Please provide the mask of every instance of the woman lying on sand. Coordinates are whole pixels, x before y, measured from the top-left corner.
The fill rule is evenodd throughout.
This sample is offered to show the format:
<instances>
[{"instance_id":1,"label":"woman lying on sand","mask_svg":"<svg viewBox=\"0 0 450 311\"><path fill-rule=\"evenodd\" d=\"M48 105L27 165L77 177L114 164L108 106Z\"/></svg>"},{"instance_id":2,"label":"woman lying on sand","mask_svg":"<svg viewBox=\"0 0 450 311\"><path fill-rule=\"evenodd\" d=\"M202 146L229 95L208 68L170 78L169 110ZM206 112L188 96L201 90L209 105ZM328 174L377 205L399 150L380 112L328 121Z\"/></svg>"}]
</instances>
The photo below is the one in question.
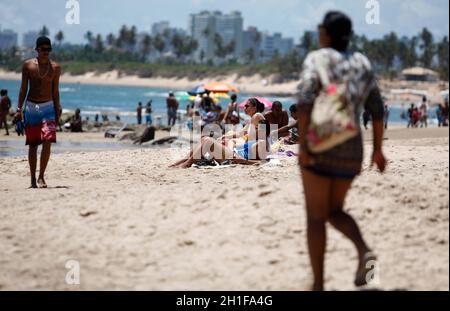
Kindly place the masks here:
<instances>
[{"instance_id":1,"label":"woman lying on sand","mask_svg":"<svg viewBox=\"0 0 450 311\"><path fill-rule=\"evenodd\" d=\"M201 138L200 145L191 151L187 159L183 159L171 165L170 167L185 168L191 167L195 162L203 159L209 156L220 164L227 160L237 164L251 165L259 163L259 161L267 158L269 145L267 139L269 132L269 126L262 113L265 108L264 104L260 103L256 98L250 98L245 106L245 113L251 117L251 121L246 125L242 131L223 136L217 140L205 136Z\"/></svg>"}]
</instances>

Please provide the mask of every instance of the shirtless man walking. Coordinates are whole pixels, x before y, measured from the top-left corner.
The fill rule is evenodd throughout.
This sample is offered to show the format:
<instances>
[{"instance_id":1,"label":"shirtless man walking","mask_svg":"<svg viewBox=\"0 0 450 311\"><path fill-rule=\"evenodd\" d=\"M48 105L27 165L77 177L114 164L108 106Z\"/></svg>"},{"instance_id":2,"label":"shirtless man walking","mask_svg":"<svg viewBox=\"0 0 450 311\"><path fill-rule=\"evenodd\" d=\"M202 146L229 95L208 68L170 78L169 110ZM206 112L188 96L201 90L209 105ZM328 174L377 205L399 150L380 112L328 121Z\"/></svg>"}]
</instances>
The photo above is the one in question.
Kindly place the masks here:
<instances>
[{"instance_id":1,"label":"shirtless man walking","mask_svg":"<svg viewBox=\"0 0 450 311\"><path fill-rule=\"evenodd\" d=\"M44 37L39 37L36 42L36 49L38 57L24 62L22 70L22 79L16 116L18 118L22 118L22 113L24 114L26 141L26 145L29 145L29 151L28 156L31 178L31 188L47 188L44 176L51 152L51 143L56 143L56 125L59 121L61 110L59 91L59 81L61 70L59 65L49 59L49 55L52 50L50 38ZM40 167L38 180L36 180L37 151L39 144L43 144L40 160Z\"/></svg>"}]
</instances>

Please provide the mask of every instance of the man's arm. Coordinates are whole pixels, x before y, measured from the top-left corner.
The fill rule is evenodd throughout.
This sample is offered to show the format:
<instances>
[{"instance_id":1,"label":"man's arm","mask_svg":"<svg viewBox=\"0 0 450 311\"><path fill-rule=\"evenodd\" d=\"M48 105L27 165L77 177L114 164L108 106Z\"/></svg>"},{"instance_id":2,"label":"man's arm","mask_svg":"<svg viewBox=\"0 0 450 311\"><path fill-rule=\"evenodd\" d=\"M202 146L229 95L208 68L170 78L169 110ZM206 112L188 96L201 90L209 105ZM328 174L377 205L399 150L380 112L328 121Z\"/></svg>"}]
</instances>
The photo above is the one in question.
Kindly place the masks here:
<instances>
[{"instance_id":1,"label":"man's arm","mask_svg":"<svg viewBox=\"0 0 450 311\"><path fill-rule=\"evenodd\" d=\"M222 123L225 123L226 122L226 118L227 118L229 113L231 104L230 103L227 107L226 111L225 112L225 116L222 121Z\"/></svg>"},{"instance_id":2,"label":"man's arm","mask_svg":"<svg viewBox=\"0 0 450 311\"><path fill-rule=\"evenodd\" d=\"M289 116L287 112L285 111L283 111L283 116L281 126L282 127L288 126L289 122Z\"/></svg>"},{"instance_id":3,"label":"man's arm","mask_svg":"<svg viewBox=\"0 0 450 311\"><path fill-rule=\"evenodd\" d=\"M290 130L294 128L298 127L298 121L296 121L289 125L287 125L279 129L274 131L274 132L278 134L278 138L283 137L288 135Z\"/></svg>"},{"instance_id":4,"label":"man's arm","mask_svg":"<svg viewBox=\"0 0 450 311\"><path fill-rule=\"evenodd\" d=\"M56 64L55 69L55 74L53 79L52 90L52 96L55 108L56 113L57 123L59 122L59 119L61 115L62 109L60 102L59 85L61 70L60 66Z\"/></svg>"},{"instance_id":5,"label":"man's arm","mask_svg":"<svg viewBox=\"0 0 450 311\"><path fill-rule=\"evenodd\" d=\"M24 63L22 69L22 77L20 90L18 100L18 114L21 110L22 112L23 104L24 103L28 90L28 83L29 77L27 68L26 63Z\"/></svg>"}]
</instances>

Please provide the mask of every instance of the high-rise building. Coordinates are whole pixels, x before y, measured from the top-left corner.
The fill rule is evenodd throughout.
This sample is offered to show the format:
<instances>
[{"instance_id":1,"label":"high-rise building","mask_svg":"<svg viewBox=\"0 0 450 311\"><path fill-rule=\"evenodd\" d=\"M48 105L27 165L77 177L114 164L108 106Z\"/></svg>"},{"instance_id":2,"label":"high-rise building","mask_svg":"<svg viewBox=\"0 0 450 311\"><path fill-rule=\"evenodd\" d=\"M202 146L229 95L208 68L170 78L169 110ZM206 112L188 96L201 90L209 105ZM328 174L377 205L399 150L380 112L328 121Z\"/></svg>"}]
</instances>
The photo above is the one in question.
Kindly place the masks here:
<instances>
[{"instance_id":1,"label":"high-rise building","mask_svg":"<svg viewBox=\"0 0 450 311\"><path fill-rule=\"evenodd\" d=\"M19 46L18 45L18 34L12 30L8 29L1 30L0 28L0 50L10 49L10 48Z\"/></svg>"},{"instance_id":2,"label":"high-rise building","mask_svg":"<svg viewBox=\"0 0 450 311\"><path fill-rule=\"evenodd\" d=\"M276 55L283 56L293 51L294 47L294 40L291 38L283 38L281 33L275 33L272 35L265 33L262 37L261 49L263 61L269 60Z\"/></svg>"},{"instance_id":3,"label":"high-rise building","mask_svg":"<svg viewBox=\"0 0 450 311\"><path fill-rule=\"evenodd\" d=\"M249 52L253 52L252 58L254 62L257 62L259 58L261 47L262 37L262 33L255 27L248 27L243 33L243 34L242 57L248 61L250 56Z\"/></svg>"},{"instance_id":4,"label":"high-rise building","mask_svg":"<svg viewBox=\"0 0 450 311\"><path fill-rule=\"evenodd\" d=\"M170 28L170 23L167 21L163 21L155 23L152 26L152 33L151 31L152 36L161 35L163 35L166 30Z\"/></svg>"},{"instance_id":5,"label":"high-rise building","mask_svg":"<svg viewBox=\"0 0 450 311\"><path fill-rule=\"evenodd\" d=\"M154 23L152 26L152 30L151 34L153 38L157 36L161 36L164 41L165 46L164 49L163 54L171 53L173 52L172 39L175 35L181 36L182 37L186 37L187 35L186 31L184 29L178 28L174 28L170 27L170 23L166 21L160 21L162 22Z\"/></svg>"},{"instance_id":6,"label":"high-rise building","mask_svg":"<svg viewBox=\"0 0 450 311\"><path fill-rule=\"evenodd\" d=\"M233 58L238 59L242 55L243 49L243 19L241 13L236 11L224 15L219 12L215 13L216 33L220 35L223 40L224 47L233 42L234 44L234 53L232 54Z\"/></svg>"},{"instance_id":7,"label":"high-rise building","mask_svg":"<svg viewBox=\"0 0 450 311\"><path fill-rule=\"evenodd\" d=\"M197 14L191 14L189 20L189 28L190 34L198 43L198 48L195 54L195 59L198 61L216 60L216 50L217 48L215 40L216 35L220 35L224 47L234 42L234 51L227 57L238 58L241 56L243 49L242 45L243 41L243 19L240 12L232 12L229 14L223 14L218 11L214 12L204 11Z\"/></svg>"},{"instance_id":8,"label":"high-rise building","mask_svg":"<svg viewBox=\"0 0 450 311\"><path fill-rule=\"evenodd\" d=\"M30 31L25 33L24 32L22 39L22 47L26 49L34 49L35 47L36 40L39 36L39 33L36 31Z\"/></svg>"},{"instance_id":9,"label":"high-rise building","mask_svg":"<svg viewBox=\"0 0 450 311\"><path fill-rule=\"evenodd\" d=\"M294 49L295 48L294 43L294 39L292 38L282 38L280 42L280 47L279 51L281 55L285 55L291 53Z\"/></svg>"}]
</instances>

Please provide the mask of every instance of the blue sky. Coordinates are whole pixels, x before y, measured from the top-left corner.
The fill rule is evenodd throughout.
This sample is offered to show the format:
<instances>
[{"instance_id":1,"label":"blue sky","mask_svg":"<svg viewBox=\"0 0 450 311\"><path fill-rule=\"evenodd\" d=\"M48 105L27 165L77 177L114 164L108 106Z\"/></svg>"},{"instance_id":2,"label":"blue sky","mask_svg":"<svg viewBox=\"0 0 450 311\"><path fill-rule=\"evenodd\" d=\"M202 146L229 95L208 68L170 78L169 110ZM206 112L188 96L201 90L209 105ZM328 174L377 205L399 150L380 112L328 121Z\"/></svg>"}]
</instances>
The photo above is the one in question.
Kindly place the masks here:
<instances>
[{"instance_id":1,"label":"blue sky","mask_svg":"<svg viewBox=\"0 0 450 311\"><path fill-rule=\"evenodd\" d=\"M110 32L116 33L122 24L136 25L140 31L149 31L152 23L163 20L169 20L173 26L186 28L189 14L206 9L227 12L234 10L240 10L244 17L244 27L257 26L261 31L280 32L297 40L305 30L314 29L328 9L339 9L349 14L353 19L357 33L366 35L371 38L379 37L393 30L402 35L412 35L417 33L424 27L428 27L438 39L449 34L449 0L379 0L381 12L381 23L377 25L368 25L365 21L367 0L212 0L165 0L161 1L149 0L79 0L81 8L81 25L67 25L65 21L66 11L65 6L66 0L0 0L0 24L2 28L13 29L21 34L29 30L39 29L45 24L50 28L52 38L58 29L64 31L67 40L73 42L82 42L87 29L104 35Z\"/></svg>"}]
</instances>

